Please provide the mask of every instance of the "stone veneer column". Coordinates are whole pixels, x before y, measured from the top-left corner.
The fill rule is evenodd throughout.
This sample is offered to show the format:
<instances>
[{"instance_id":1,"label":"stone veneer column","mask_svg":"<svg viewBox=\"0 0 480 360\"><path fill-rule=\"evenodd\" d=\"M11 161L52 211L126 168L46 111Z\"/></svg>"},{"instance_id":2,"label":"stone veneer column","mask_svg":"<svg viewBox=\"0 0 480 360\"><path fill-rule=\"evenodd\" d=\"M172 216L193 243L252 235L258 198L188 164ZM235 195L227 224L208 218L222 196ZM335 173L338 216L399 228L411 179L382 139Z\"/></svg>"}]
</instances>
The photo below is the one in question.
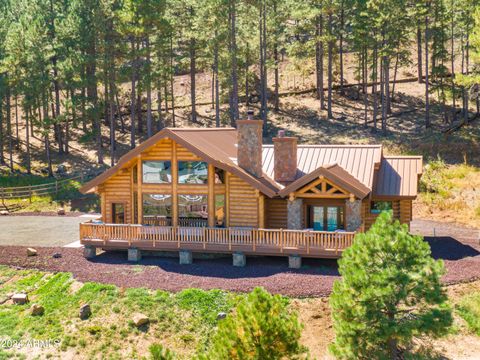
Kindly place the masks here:
<instances>
[{"instance_id":1,"label":"stone veneer column","mask_svg":"<svg viewBox=\"0 0 480 360\"><path fill-rule=\"evenodd\" d=\"M357 200L351 201L348 198L345 202L346 206L345 223L345 231L357 231L361 227L362 223L362 216L361 212L362 208L362 200Z\"/></svg>"},{"instance_id":2,"label":"stone veneer column","mask_svg":"<svg viewBox=\"0 0 480 360\"><path fill-rule=\"evenodd\" d=\"M287 200L287 225L288 229L295 230L299 230L303 229L302 219L303 207L303 199L297 198L292 201Z\"/></svg>"}]
</instances>

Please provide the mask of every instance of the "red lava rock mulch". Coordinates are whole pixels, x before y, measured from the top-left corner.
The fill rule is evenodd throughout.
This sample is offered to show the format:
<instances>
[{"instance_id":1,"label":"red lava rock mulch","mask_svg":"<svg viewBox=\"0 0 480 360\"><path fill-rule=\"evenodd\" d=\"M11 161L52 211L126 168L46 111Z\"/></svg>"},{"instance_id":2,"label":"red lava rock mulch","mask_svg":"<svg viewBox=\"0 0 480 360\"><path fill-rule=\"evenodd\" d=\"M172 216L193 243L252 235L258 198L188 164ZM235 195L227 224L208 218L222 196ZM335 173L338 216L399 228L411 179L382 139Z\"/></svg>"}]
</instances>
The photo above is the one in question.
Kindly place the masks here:
<instances>
[{"instance_id":1,"label":"red lava rock mulch","mask_svg":"<svg viewBox=\"0 0 480 360\"><path fill-rule=\"evenodd\" d=\"M39 270L71 272L76 279L83 282L90 281L113 284L122 287L145 287L176 292L186 288L219 289L244 292L252 290L255 286L262 286L271 292L295 297L318 296L326 296L330 294L334 281L340 278L335 260L303 259L303 268L298 270L289 270L286 257L248 257L246 268L233 267L231 257L211 259L194 259L193 265L179 265L177 257L146 256L136 265L127 262L126 252L104 252L93 260L86 260L83 256L82 249L74 248L48 247L38 248L38 255L34 257L26 257L26 247L10 246L0 247L0 264L25 268L34 268ZM432 248L432 257L444 259L447 272L443 279L444 283L449 284L472 281L480 278L480 246L471 243L466 244L449 237L426 238ZM61 253L61 258L53 258L54 253Z\"/></svg>"}]
</instances>

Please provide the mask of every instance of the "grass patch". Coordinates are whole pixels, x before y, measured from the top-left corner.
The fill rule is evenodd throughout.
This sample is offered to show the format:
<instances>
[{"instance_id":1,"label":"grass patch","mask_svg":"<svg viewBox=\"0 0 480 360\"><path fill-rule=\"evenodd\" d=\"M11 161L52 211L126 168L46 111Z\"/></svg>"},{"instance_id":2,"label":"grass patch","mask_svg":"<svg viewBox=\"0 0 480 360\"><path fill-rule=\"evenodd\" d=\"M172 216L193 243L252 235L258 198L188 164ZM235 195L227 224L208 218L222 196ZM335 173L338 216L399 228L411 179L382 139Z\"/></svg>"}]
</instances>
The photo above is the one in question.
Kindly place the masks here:
<instances>
[{"instance_id":1,"label":"grass patch","mask_svg":"<svg viewBox=\"0 0 480 360\"><path fill-rule=\"evenodd\" d=\"M70 273L59 273L53 274L32 270L15 270L0 265L0 294L24 291L29 293L30 303L25 305L15 305L8 302L0 305L0 338L10 338L16 340L60 340L60 348L47 350L61 356L61 352L70 349L87 357L120 358L142 358L148 350L145 344L158 342L158 339L170 339L172 348L179 348L184 358L190 358L196 350L207 347L209 335L216 329L218 312L229 312L243 295L237 295L218 290L205 291L195 289L185 290L177 294L140 288L123 289L115 286L96 283L86 283L74 293L70 289L73 279ZM140 312L150 317L150 325L147 330L136 329L132 321L133 315ZM78 316L80 306L85 303L89 303L92 309L92 316L87 320L81 321ZM45 310L44 315L32 316L29 309L32 303L41 304ZM8 351L8 356L12 356L13 349Z\"/></svg>"},{"instance_id":2,"label":"grass patch","mask_svg":"<svg viewBox=\"0 0 480 360\"><path fill-rule=\"evenodd\" d=\"M457 304L456 309L457 313L465 320L468 326L469 330L476 334L476 335L480 336L480 292L475 292L477 293L470 294L461 299L461 301Z\"/></svg>"}]
</instances>

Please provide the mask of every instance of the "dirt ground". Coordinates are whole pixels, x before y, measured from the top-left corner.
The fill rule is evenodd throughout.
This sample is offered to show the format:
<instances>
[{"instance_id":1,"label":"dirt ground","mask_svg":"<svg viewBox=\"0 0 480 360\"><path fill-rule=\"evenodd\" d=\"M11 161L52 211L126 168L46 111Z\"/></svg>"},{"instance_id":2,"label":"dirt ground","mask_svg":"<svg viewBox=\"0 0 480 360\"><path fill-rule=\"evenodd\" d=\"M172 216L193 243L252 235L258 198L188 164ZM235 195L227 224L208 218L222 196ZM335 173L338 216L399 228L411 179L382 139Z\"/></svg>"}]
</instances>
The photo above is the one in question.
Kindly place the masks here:
<instances>
[{"instance_id":1,"label":"dirt ground","mask_svg":"<svg viewBox=\"0 0 480 360\"><path fill-rule=\"evenodd\" d=\"M301 342L309 348L312 358L320 360L333 360L334 358L328 351L328 346L334 339L334 334L330 307L328 303L328 298L311 298L307 299L298 299L293 301L292 306L299 312L300 320L304 325ZM430 359L447 360L478 360L480 352L480 337L472 334L466 331L460 318L456 317L455 322L460 328L459 333L447 336L445 338L433 340L429 339L416 339L416 347L429 350L432 355ZM471 283L452 285L447 287L447 292L452 303L454 303L462 296L473 291L480 291L480 281L471 282Z\"/></svg>"}]
</instances>

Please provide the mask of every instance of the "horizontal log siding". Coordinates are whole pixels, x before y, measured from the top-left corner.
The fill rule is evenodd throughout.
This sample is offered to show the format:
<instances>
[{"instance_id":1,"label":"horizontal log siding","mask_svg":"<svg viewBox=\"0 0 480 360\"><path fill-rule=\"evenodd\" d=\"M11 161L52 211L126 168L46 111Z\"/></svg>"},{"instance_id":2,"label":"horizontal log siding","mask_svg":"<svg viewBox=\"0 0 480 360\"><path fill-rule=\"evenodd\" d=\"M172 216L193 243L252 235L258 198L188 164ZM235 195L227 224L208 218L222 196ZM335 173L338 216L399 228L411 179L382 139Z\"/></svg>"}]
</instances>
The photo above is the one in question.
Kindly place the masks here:
<instances>
[{"instance_id":1,"label":"horizontal log siding","mask_svg":"<svg viewBox=\"0 0 480 360\"><path fill-rule=\"evenodd\" d=\"M228 177L229 185L229 209L228 208L229 216L229 226L234 227L259 227L258 198L255 189L235 175L230 174Z\"/></svg>"},{"instance_id":2,"label":"horizontal log siding","mask_svg":"<svg viewBox=\"0 0 480 360\"><path fill-rule=\"evenodd\" d=\"M105 197L105 206L102 207L105 212L104 217L107 222L112 222L112 203L123 203L125 211L125 223L132 223L131 210L131 194L130 183L131 169L125 169L118 172L118 173L104 183L102 187L102 191Z\"/></svg>"},{"instance_id":3,"label":"horizontal log siding","mask_svg":"<svg viewBox=\"0 0 480 360\"><path fill-rule=\"evenodd\" d=\"M265 213L266 221L266 228L279 229L281 228L286 229L287 227L287 199L266 199L266 215Z\"/></svg>"},{"instance_id":4,"label":"horizontal log siding","mask_svg":"<svg viewBox=\"0 0 480 360\"><path fill-rule=\"evenodd\" d=\"M393 211L393 215L394 219L398 219L402 224L406 224L408 225L412 218L412 200L393 200L392 203ZM365 232L369 229L376 220L379 214L372 214L370 211L370 200L363 201L363 210L364 216Z\"/></svg>"},{"instance_id":5,"label":"horizontal log siding","mask_svg":"<svg viewBox=\"0 0 480 360\"><path fill-rule=\"evenodd\" d=\"M141 154L142 159L155 160L155 159L162 160L171 160L172 154L172 140L168 139L163 139L157 143L157 144Z\"/></svg>"}]
</instances>

